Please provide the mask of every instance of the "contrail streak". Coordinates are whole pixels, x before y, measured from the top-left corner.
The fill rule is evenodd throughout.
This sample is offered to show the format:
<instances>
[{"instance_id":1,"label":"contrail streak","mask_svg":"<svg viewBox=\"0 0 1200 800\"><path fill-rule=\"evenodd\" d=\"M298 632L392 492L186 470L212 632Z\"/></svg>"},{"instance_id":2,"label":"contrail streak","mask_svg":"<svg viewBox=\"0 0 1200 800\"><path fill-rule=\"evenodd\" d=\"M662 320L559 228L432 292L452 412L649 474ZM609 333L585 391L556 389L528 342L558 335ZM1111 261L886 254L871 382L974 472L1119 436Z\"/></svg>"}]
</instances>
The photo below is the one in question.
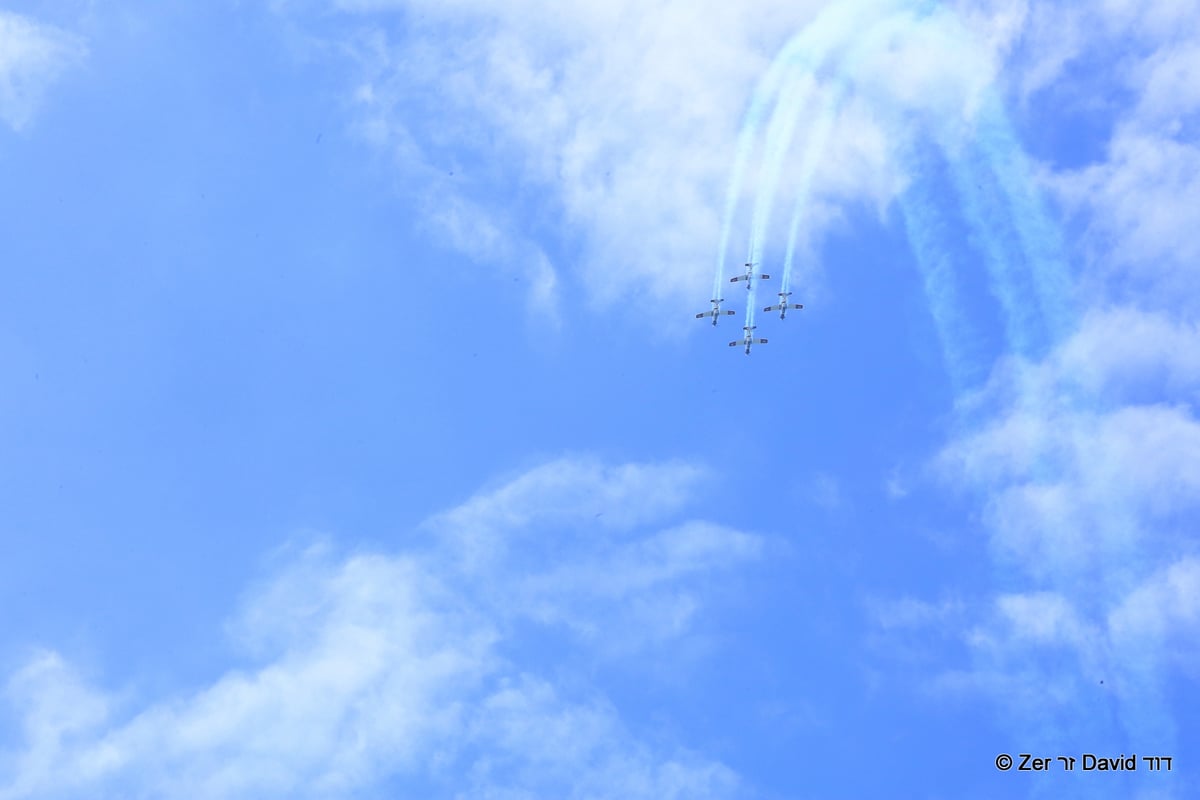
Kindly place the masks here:
<instances>
[{"instance_id":1,"label":"contrail streak","mask_svg":"<svg viewBox=\"0 0 1200 800\"><path fill-rule=\"evenodd\" d=\"M723 290L729 246L733 223L750 159L766 112L779 93L780 88L797 64L806 63L815 69L824 62L830 49L849 39L861 24L860 16L883 7L892 7L898 0L887 0L872 9L861 3L844 3L828 10L790 39L785 44L755 88L740 128L732 167L726 190L726 197L713 284L714 297L720 297Z\"/></svg>"}]
</instances>

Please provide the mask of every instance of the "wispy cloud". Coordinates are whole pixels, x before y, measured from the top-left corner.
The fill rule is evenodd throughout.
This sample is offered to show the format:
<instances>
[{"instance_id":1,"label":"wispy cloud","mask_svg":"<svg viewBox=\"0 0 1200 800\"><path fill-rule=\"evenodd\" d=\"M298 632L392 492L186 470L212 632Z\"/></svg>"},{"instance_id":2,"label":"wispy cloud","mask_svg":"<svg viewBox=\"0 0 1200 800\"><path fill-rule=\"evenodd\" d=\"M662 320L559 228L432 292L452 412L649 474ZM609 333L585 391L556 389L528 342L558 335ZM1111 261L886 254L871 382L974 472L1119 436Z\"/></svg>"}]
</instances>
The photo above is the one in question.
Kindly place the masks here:
<instances>
[{"instance_id":1,"label":"wispy cloud","mask_svg":"<svg viewBox=\"0 0 1200 800\"><path fill-rule=\"evenodd\" d=\"M0 798L75 796L330 797L384 784L417 787L429 797L731 797L740 785L732 770L679 746L643 741L587 671L559 684L568 652L546 653L521 638L530 626L565 626L573 634L560 646L586 654L631 654L630 647L677 640L696 626L704 598L702 578L756 558L763 545L754 536L703 522L686 522L647 532L645 524L675 515L693 499L697 470L678 464L604 465L594 461L565 459L533 469L430 520L436 542L422 552L337 554L326 544L309 545L249 592L228 630L246 656L208 684L172 697L144 698L92 688L70 664L52 651L37 652L8 682L7 695L21 723L23 746L4 755ZM483 528L533 556L486 561L467 574L460 571L455 536L468 527ZM615 519L606 525L591 510L597 497ZM553 674L538 674L546 658L560 665ZM620 631L636 630L635 642Z\"/></svg>"},{"instance_id":2,"label":"wispy cloud","mask_svg":"<svg viewBox=\"0 0 1200 800\"><path fill-rule=\"evenodd\" d=\"M682 462L654 465L628 464L613 467L587 457L562 459L543 464L494 489L477 494L452 511L434 516L425 525L456 546L465 564L480 564L504 557L512 538L527 536L526 532L553 525L564 536L586 524L589 530L622 530L659 520L681 508L705 476L705 470Z\"/></svg>"},{"instance_id":3,"label":"wispy cloud","mask_svg":"<svg viewBox=\"0 0 1200 800\"><path fill-rule=\"evenodd\" d=\"M1174 728L1167 692L1170 675L1184 663L1177 654L1196 621L1194 545L1190 538L1200 506L1200 423L1193 408L1200 377L1194 363L1196 328L1162 313L1110 307L1087 314L1079 330L1041 363L1011 362L992 377L979 427L948 445L938 460L944 480L974 492L984 507L981 520L1005 579L991 600L975 603L959 627L973 666L942 670L932 683L940 689L972 690L994 695L1028 734L1060 741L1091 726L1094 736L1149 747L1170 747ZM1116 710L1107 717L1093 706L1099 689Z\"/></svg>"},{"instance_id":4,"label":"wispy cloud","mask_svg":"<svg viewBox=\"0 0 1200 800\"><path fill-rule=\"evenodd\" d=\"M82 61L88 52L82 39L75 35L60 29L11 12L0 10L0 120L15 130L22 130L31 123L48 88L66 70Z\"/></svg>"},{"instance_id":5,"label":"wispy cloud","mask_svg":"<svg viewBox=\"0 0 1200 800\"><path fill-rule=\"evenodd\" d=\"M1195 232L1197 217L1189 200L1200 190L1200 89L1200 31L1193 17L1173 2L1131 3L1115 0L1086 11L1057 12L1059 16L1083 18L1080 48L1087 47L1088 62L1097 69L1065 77L1059 93L1072 89L1081 95L1109 97L1112 132L1104 157L1095 163L1061 173L1047 172L1047 182L1065 208L1081 219L1084 235L1080 247L1091 263L1083 282L1093 301L1130 304L1194 313L1198 287L1191 271L1200 251Z\"/></svg>"},{"instance_id":6,"label":"wispy cloud","mask_svg":"<svg viewBox=\"0 0 1200 800\"><path fill-rule=\"evenodd\" d=\"M1168 687L1184 667L1196 619L1194 526L1200 509L1200 424L1195 414L1200 375L1192 267L1199 252L1193 197L1200 168L1196 120L1200 105L1193 83L1200 29L1173 4L1110 2L1087 8L1039 6L1015 0L997 0L963 9L969 26L986 39L991 29L1008 94L1034 107L1039 92L1085 81L1106 87L1109 107L1088 110L1111 123L1112 134L1102 161L1059 172L1043 164L1041 176L1078 222L1077 275L1085 307L1076 328L1042 359L1002 359L983 391L961 399L962 428L936 460L941 481L968 490L981 506L980 525L989 537L998 583L948 614L945 604L911 599L880 605L877 638L902 656L909 652L894 634L896 627L951 632L970 666L933 668L929 688L991 694L1027 733L1032 728L1055 743L1082 733L1143 746L1169 746L1174 726ZM1103 62L1084 76L1067 70L1076 58ZM1098 690L1113 713L1097 711Z\"/></svg>"},{"instance_id":7,"label":"wispy cloud","mask_svg":"<svg viewBox=\"0 0 1200 800\"><path fill-rule=\"evenodd\" d=\"M531 219L551 220L550 236L579 258L557 266L577 273L594 301L603 304L631 294L657 298L687 287L705 296L720 222L718 215L731 151L748 88L766 62L783 31L796 28L820 3L756 3L754 10L715 2L653 4L531 1L499 4L469 1L450 4L345 1L335 4L362 33L345 40L362 64L359 96L371 99L362 106L383 142L410 140L427 161L469 152L474 181L462 190L490 214L512 205L531 204L522 223L497 215L510 234ZM403 29L390 25L385 10L401 10L410 24Z\"/></svg>"}]
</instances>

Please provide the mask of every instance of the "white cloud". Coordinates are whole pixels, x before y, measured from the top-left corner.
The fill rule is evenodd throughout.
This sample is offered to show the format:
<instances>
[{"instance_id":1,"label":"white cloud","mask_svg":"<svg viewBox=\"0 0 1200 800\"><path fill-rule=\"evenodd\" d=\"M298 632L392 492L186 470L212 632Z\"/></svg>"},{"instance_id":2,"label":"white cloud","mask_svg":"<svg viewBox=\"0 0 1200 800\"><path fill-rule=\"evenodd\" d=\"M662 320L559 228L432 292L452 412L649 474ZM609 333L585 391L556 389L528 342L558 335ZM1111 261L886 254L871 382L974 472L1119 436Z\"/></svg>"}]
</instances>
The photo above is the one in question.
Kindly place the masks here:
<instances>
[{"instance_id":1,"label":"white cloud","mask_svg":"<svg viewBox=\"0 0 1200 800\"><path fill-rule=\"evenodd\" d=\"M962 408L980 426L947 446L938 462L945 478L978 494L985 504L981 520L1004 572L1027 586L995 597L991 608L976 609L964 640L973 654L974 668L945 672L933 681L938 689L983 691L1027 712L1026 719L1052 720L1060 713L1082 713L1103 679L1127 734L1148 745L1169 746L1172 726L1164 679L1171 664L1183 665L1198 613L1194 558L1183 556L1200 510L1200 426L1194 401L1200 386L1196 327L1162 312L1115 306L1086 313L1076 332L1038 364L1011 360L996 371L988 388ZM1097 718L1088 724L1109 725Z\"/></svg>"},{"instance_id":2,"label":"white cloud","mask_svg":"<svg viewBox=\"0 0 1200 800\"><path fill-rule=\"evenodd\" d=\"M1148 641L1174 639L1177 645L1190 645L1188 656L1196 655L1195 636L1200 630L1200 558L1189 556L1176 561L1150 577L1143 583L1131 591L1109 616L1110 628L1117 639L1137 646Z\"/></svg>"},{"instance_id":3,"label":"white cloud","mask_svg":"<svg viewBox=\"0 0 1200 800\"><path fill-rule=\"evenodd\" d=\"M555 324L559 323L558 304L558 274L544 251L527 239L506 234L505 230L512 227L510 221L501 226L495 212L488 212L466 197L453 192L429 193L422 204L421 223L437 236L479 264L497 265L511 272L528 285L526 292L529 311Z\"/></svg>"},{"instance_id":4,"label":"white cloud","mask_svg":"<svg viewBox=\"0 0 1200 800\"><path fill-rule=\"evenodd\" d=\"M287 559L282 569L249 591L229 631L247 656L206 685L173 697L132 700L92 688L52 651L37 654L9 680L8 695L24 731L22 748L1 756L0 798L79 796L163 797L335 797L396 780L431 797L729 797L738 789L730 769L676 747L643 742L594 682L594 653L631 652L624 625L635 631L633 646L677 641L697 627L706 577L756 558L762 547L757 538L704 522L687 522L659 531L641 531L642 525L677 512L693 498L697 470L678 464L631 464L608 467L592 461L562 460L533 469L429 522L435 545L419 553L334 555L327 546L315 545ZM453 537L472 525L514 541L546 540L535 556L479 563L469 575L459 571ZM530 626L564 625L575 634L553 654L520 638ZM555 681L579 647L590 669L556 686L536 666L548 657L556 664ZM605 525L594 516L592 499L608 502L614 520ZM686 613L672 615L681 599Z\"/></svg>"},{"instance_id":5,"label":"white cloud","mask_svg":"<svg viewBox=\"0 0 1200 800\"><path fill-rule=\"evenodd\" d=\"M761 0L752 5L666 0L654 4L526 1L499 5L471 0L447 4L412 2L342 2L335 5L365 30L349 45L363 67L358 97L375 141L426 162L451 159L455 153L470 153L478 180L463 190L477 207L495 215L493 227L510 233L528 222L500 209L513 201L534 203L530 214L566 224L557 234L582 261L556 266L579 272L591 298L602 305L629 294L655 299L685 291L707 296L737 131L754 84L785 40L821 10L829 11L828 41L813 42L817 50L843 45L881 21L900 28L877 53L854 56L858 90L900 106L932 107L968 118L997 69L1004 36L966 44L946 14L936 22L914 22L898 3L843 6L813 1L796 5ZM819 161L812 213L804 216L820 229L837 219L836 206L865 198L882 210L904 183L891 156L892 140L869 104L853 100L837 113L826 156ZM390 32L384 10L401 11L407 23L403 37ZM783 187L793 186L798 157L785 161ZM802 116L810 120L821 101L809 97ZM752 168L744 189L747 197L759 184ZM956 70L940 68L950 58Z\"/></svg>"},{"instance_id":6,"label":"white cloud","mask_svg":"<svg viewBox=\"0 0 1200 800\"><path fill-rule=\"evenodd\" d=\"M1047 380L981 430L950 445L941 456L943 475L983 490L987 496L984 519L1001 554L1038 579L1085 580L1110 571L1134 568L1140 560L1126 561L1143 548L1159 548L1179 534L1179 519L1200 509L1200 423L1186 406L1161 403L1121 406L1108 410L1075 410L1072 393L1057 380ZM1104 380L1094 371L1087 379Z\"/></svg>"},{"instance_id":7,"label":"white cloud","mask_svg":"<svg viewBox=\"0 0 1200 800\"><path fill-rule=\"evenodd\" d=\"M1200 27L1195 16L1187 6L1171 0L1105 0L1100 6L1110 34L1128 35L1132 33L1156 42L1164 42L1200 34Z\"/></svg>"},{"instance_id":8,"label":"white cloud","mask_svg":"<svg viewBox=\"0 0 1200 800\"><path fill-rule=\"evenodd\" d=\"M424 527L435 533L447 561L461 570L481 602L505 619L525 617L562 628L607 656L622 655L651 643L673 639L686 631L701 606L707 577L759 558L764 546L758 537L703 521L691 520L648 536L630 536L637 529L677 513L709 478L704 470L679 462L607 466L590 458L564 458L539 466L498 487L477 494L450 512L433 517Z\"/></svg>"},{"instance_id":9,"label":"white cloud","mask_svg":"<svg viewBox=\"0 0 1200 800\"><path fill-rule=\"evenodd\" d=\"M957 599L947 599L934 603L911 597L903 597L898 599L872 601L869 607L877 625L885 631L896 630L901 631L933 627L940 630L949 630L963 613L965 609L964 603Z\"/></svg>"},{"instance_id":10,"label":"white cloud","mask_svg":"<svg viewBox=\"0 0 1200 800\"><path fill-rule=\"evenodd\" d=\"M470 777L477 787L473 798L534 798L551 797L578 798L712 798L737 796L739 786L736 775L728 768L681 751L658 757L643 745L628 746L629 734L612 705L599 698L565 704L550 684L523 675L505 685L485 700L472 732L474 738L488 742L494 754L476 763ZM496 789L514 782L525 787L520 792ZM514 772L521 780L513 781Z\"/></svg>"},{"instance_id":11,"label":"white cloud","mask_svg":"<svg viewBox=\"0 0 1200 800\"><path fill-rule=\"evenodd\" d=\"M1175 320L1165 314L1143 311L1128 306L1093 310L1086 314L1078 331L1060 350L1060 372L1082 391L1100 400L1115 404L1151 402L1165 398L1177 398L1194 402L1200 389L1200 328L1194 323Z\"/></svg>"},{"instance_id":12,"label":"white cloud","mask_svg":"<svg viewBox=\"0 0 1200 800\"><path fill-rule=\"evenodd\" d=\"M703 469L679 462L656 465L627 464L612 468L590 458L564 458L536 467L497 488L477 494L454 510L431 518L426 526L453 542L464 565L472 569L504 557L511 537L522 536L523 529L550 524L567 534L585 522L600 529L623 530L663 518L679 509L706 475Z\"/></svg>"},{"instance_id":13,"label":"white cloud","mask_svg":"<svg viewBox=\"0 0 1200 800\"><path fill-rule=\"evenodd\" d=\"M53 768L36 775L18 771L16 784L0 788L0 797L39 797L63 790L90 795L89 786L117 787L133 796L224 797L297 795L320 796L373 782L384 771L413 766L462 730L461 704L493 669L491 646L495 635L486 624L456 610L419 563L403 557L355 556L338 563L310 551L298 566L300 574L285 574L267 592L268 615L252 597L242 635L263 648L262 638L272 644L266 662L230 670L210 685L183 697L154 702L127 720L93 718L89 732L65 746L56 741L29 738L25 760L50 762ZM34 707L25 709L25 723L45 727L45 700L69 690L78 695L77 678L61 665L51 679L33 688ZM297 620L287 601L298 601L303 619ZM105 707L103 700L92 699L91 706Z\"/></svg>"},{"instance_id":14,"label":"white cloud","mask_svg":"<svg viewBox=\"0 0 1200 800\"><path fill-rule=\"evenodd\" d=\"M31 122L47 89L65 70L81 61L86 54L86 49L81 39L62 30L7 11L0 10L0 120L15 130L21 130Z\"/></svg>"},{"instance_id":15,"label":"white cloud","mask_svg":"<svg viewBox=\"0 0 1200 800\"><path fill-rule=\"evenodd\" d=\"M55 778L60 769L62 754L77 742L90 736L106 721L113 703L110 699L90 689L76 672L54 652L44 651L31 656L27 662L7 683L5 697L21 717L23 735L27 744L23 752L0 759L0 773L16 776L9 789L11 796L21 796ZM0 797L5 796L4 787L0 786Z\"/></svg>"},{"instance_id":16,"label":"white cloud","mask_svg":"<svg viewBox=\"0 0 1200 800\"><path fill-rule=\"evenodd\" d=\"M497 192L509 198L536 186L551 198L538 213L558 217L584 236L588 246L581 276L594 297L605 303L637 288L659 297L684 285L697 289L708 284L733 138L749 85L769 57L761 42L786 29L764 27L782 16L780 10L751 14L723 3L531 3L343 3L342 8L366 13L390 6L409 8L426 21L414 36L388 42L367 81L377 104L390 115L425 119L419 136L429 158L432 153L464 147L482 156L487 175L473 190L477 199ZM802 8L787 10L794 24L804 19Z\"/></svg>"},{"instance_id":17,"label":"white cloud","mask_svg":"<svg viewBox=\"0 0 1200 800\"><path fill-rule=\"evenodd\" d=\"M1200 149L1195 144L1177 141L1174 137L1152 134L1127 123L1120 126L1111 144L1107 162L1052 179L1059 198L1070 207L1088 215L1086 248L1100 270L1084 280L1092 295L1137 302L1143 305L1193 313L1200 290L1193 267L1200 257L1200 238L1195 234L1200 217L1192 200L1200 191ZM1107 278L1098 287L1098 278Z\"/></svg>"},{"instance_id":18,"label":"white cloud","mask_svg":"<svg viewBox=\"0 0 1200 800\"><path fill-rule=\"evenodd\" d=\"M397 97L385 87L367 81L353 91L352 103L359 116L353 126L359 136L388 155L397 174L396 190L406 198L415 214L414 224L437 242L464 255L474 266L497 269L525 283L528 309L543 320L558 324L558 271L545 251L528 236L518 233L508 204L485 207L471 197L469 189L474 183L454 153L427 153L413 128L420 127L396 110ZM370 74L391 69L407 71L411 64L393 65L381 35L366 35L354 40L359 61ZM461 269L459 265L447 264L436 267L442 271Z\"/></svg>"},{"instance_id":19,"label":"white cloud","mask_svg":"<svg viewBox=\"0 0 1200 800\"><path fill-rule=\"evenodd\" d=\"M580 562L564 563L541 574L515 581L511 588L503 583L490 587L514 611L546 623L561 624L610 655L635 649L645 643L673 639L686 632L701 606L705 579L727 571L730 567L758 559L764 547L760 538L709 523L691 522L630 544L598 548L599 553Z\"/></svg>"},{"instance_id":20,"label":"white cloud","mask_svg":"<svg viewBox=\"0 0 1200 800\"><path fill-rule=\"evenodd\" d=\"M1195 232L1199 217L1191 200L1200 189L1200 89L1200 24L1181 5L1169 2L1136 3L1114 0L1095 7L1070 7L1053 12L1059 24L1073 30L1073 51L1085 51L1092 71L1068 78L1075 95L1104 98L1112 131L1104 160L1070 172L1046 172L1046 181L1063 205L1084 223L1081 247L1091 262L1082 280L1088 302L1123 302L1193 314L1199 294L1192 267L1200 256L1200 241ZM1069 97L1062 88L1055 95Z\"/></svg>"},{"instance_id":21,"label":"white cloud","mask_svg":"<svg viewBox=\"0 0 1200 800\"><path fill-rule=\"evenodd\" d=\"M996 601L999 613L1009 627L1011 635L1018 639L1042 643L1082 643L1091 638L1069 601L1062 596L1051 592L1038 592L1034 593L1001 595Z\"/></svg>"}]
</instances>

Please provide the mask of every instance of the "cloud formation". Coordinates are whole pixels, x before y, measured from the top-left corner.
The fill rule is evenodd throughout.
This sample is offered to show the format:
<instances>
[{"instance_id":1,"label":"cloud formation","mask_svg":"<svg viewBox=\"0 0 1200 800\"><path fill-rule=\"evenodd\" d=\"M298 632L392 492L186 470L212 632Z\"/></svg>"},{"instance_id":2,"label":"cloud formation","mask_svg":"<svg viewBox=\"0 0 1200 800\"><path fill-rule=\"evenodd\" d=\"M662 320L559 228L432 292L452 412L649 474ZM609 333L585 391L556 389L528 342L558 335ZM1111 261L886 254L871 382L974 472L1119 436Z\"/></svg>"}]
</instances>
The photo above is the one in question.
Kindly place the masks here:
<instances>
[{"instance_id":1,"label":"cloud formation","mask_svg":"<svg viewBox=\"0 0 1200 800\"><path fill-rule=\"evenodd\" d=\"M16 131L24 130L32 121L49 87L66 70L82 61L87 51L83 41L78 37L60 29L11 12L0 10L0 120Z\"/></svg>"},{"instance_id":2,"label":"cloud formation","mask_svg":"<svg viewBox=\"0 0 1200 800\"><path fill-rule=\"evenodd\" d=\"M63 656L47 649L36 653L9 679L6 693L22 730L22 746L4 755L0 798L79 796L168 797L334 797L387 783L437 797L732 797L740 784L729 768L679 747L643 741L599 686L583 674L558 685L572 653L626 656L682 638L695 628L704 602L703 579L753 561L762 549L757 537L701 521L682 521L657 531L644 526L677 515L693 498L698 470L679 464L604 465L589 459L564 459L535 468L428 521L433 540L423 551L339 555L323 544L309 545L251 591L228 629L246 658L207 684L173 697L151 698L93 688ZM502 542L488 559L465 562L457 557L466 529ZM566 631L548 651L523 639L530 627ZM602 502L614 519L599 522L591 501ZM551 675L539 673L547 659L560 665Z\"/></svg>"}]
</instances>

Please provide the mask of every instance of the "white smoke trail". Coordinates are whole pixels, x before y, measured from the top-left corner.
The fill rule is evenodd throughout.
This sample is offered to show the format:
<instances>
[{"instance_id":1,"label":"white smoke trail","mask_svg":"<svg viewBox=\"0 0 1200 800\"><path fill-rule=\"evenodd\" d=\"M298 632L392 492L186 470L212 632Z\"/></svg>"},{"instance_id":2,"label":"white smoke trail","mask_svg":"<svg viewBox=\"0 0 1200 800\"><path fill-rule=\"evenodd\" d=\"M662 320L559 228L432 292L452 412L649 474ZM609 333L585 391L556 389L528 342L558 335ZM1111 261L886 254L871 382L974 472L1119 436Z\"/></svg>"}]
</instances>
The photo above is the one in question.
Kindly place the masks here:
<instances>
[{"instance_id":1,"label":"white smoke trail","mask_svg":"<svg viewBox=\"0 0 1200 800\"><path fill-rule=\"evenodd\" d=\"M807 64L812 71L819 69L832 49L848 41L864 24L863 17L898 4L902 0L886 0L873 5L860 2L841 3L827 10L818 18L788 40L756 86L741 126L727 188L713 284L714 298L721 296L725 280L727 258L733 223L750 159L765 115L772 101L777 99L781 87L799 64ZM763 149L781 146L767 142ZM794 131L794 121L790 127ZM753 242L749 249L754 250Z\"/></svg>"},{"instance_id":2,"label":"white smoke trail","mask_svg":"<svg viewBox=\"0 0 1200 800\"><path fill-rule=\"evenodd\" d=\"M802 157L792 214L789 222L780 291L786 293L790 290L797 240L801 223L808 208L812 189L812 184L819 157L826 149L836 116L844 98L844 83L839 81L836 88L826 92L821 112L808 136L807 145Z\"/></svg>"},{"instance_id":3,"label":"white smoke trail","mask_svg":"<svg viewBox=\"0 0 1200 800\"><path fill-rule=\"evenodd\" d=\"M931 133L947 155L946 163L974 237L980 242L990 278L990 287L1004 312L1005 334L1011 350L1027 356L1065 330L1060 302L1055 311L1060 322L1057 326L1041 325L1033 302L1034 284L1023 267L1033 250L1039 250L1045 278L1037 282L1041 308L1052 307L1055 298L1066 296L1067 279L1060 260L1053 258L1053 226L1048 224L1029 185L1027 170L1022 182L1007 165L1024 163L1010 129L997 123L994 99L981 109L979 126L986 142L965 148L953 144L959 121L935 113L930 132L902 122L903 112L887 94L875 93L870 97L878 111L887 108L894 119L887 129L922 136ZM918 33L942 38L968 35L954 17L929 1L907 5L865 27L834 72L834 86L810 132L802 156L785 251L781 291L790 291L801 224L811 200L813 176L827 145L833 122L857 78L861 62L880 49L881 42ZM963 342L974 338L967 319L952 306L960 305L961 294L951 286L955 273L939 236L930 234L942 225L935 217L943 212L920 186L902 195L900 205L942 345L952 383L961 390L983 371L970 365ZM768 180L759 191L751 247L751 260L761 255L774 184ZM927 175L932 162L914 146L898 140L896 149L907 156L911 175ZM768 143L769 152L785 152L790 141ZM781 123L776 129L786 135L792 126ZM956 152L970 153L970 157L954 158Z\"/></svg>"},{"instance_id":4,"label":"white smoke trail","mask_svg":"<svg viewBox=\"0 0 1200 800\"><path fill-rule=\"evenodd\" d=\"M970 346L976 337L969 320L964 315L953 262L943 244L945 237L941 229L936 201L925 186L915 185L900 200L907 233L921 273L923 285L941 345L945 365L953 388L958 391L967 387L978 371L971 369ZM821 110L808 136L801 160L791 218L789 223L780 292L790 292L800 226L810 203L816 169L827 148L834 123L857 77L862 61L879 50L882 44L925 23L909 9L899 9L888 16L877 19L856 37L855 44L844 55L831 77L833 86L825 91ZM926 174L916 142L920 129L904 122L899 110L885 103L878 111L888 115L886 129L895 136L894 146L902 162L907 163L915 174ZM754 228L756 236L752 241L752 255L761 253L766 224L762 221ZM765 206L769 205L772 186L768 184L759 196ZM783 151L786 147L776 144L775 151ZM924 2L919 7L923 10L930 6ZM780 125L778 130L785 131L789 126ZM762 212L758 219L765 218L768 212Z\"/></svg>"},{"instance_id":5,"label":"white smoke trail","mask_svg":"<svg viewBox=\"0 0 1200 800\"><path fill-rule=\"evenodd\" d=\"M805 100L814 93L814 83L804 61L791 65L785 85L777 97L774 109L767 127L761 171L762 182L756 195L753 210L750 241L747 256L747 263L756 265L755 272L763 265L763 250L775 195L781 175L783 162L795 137L795 132ZM748 325L753 325L757 309L756 288L748 292L746 317Z\"/></svg>"}]
</instances>

